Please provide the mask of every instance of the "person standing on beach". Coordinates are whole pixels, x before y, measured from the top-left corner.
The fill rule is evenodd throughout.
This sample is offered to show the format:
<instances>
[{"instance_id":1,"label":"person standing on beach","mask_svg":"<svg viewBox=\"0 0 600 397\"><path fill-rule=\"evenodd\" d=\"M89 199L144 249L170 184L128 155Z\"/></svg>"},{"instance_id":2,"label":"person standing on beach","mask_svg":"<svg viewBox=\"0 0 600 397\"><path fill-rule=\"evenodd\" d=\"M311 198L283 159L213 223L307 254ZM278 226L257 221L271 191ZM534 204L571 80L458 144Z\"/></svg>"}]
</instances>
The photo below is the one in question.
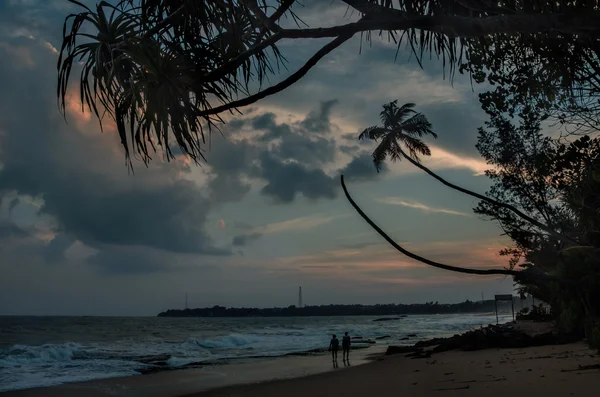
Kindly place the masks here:
<instances>
[{"instance_id":1,"label":"person standing on beach","mask_svg":"<svg viewBox=\"0 0 600 397\"><path fill-rule=\"evenodd\" d=\"M333 362L337 362L337 354L339 347L339 340L338 340L336 335L334 333L330 342L329 349L330 350L332 354L332 358Z\"/></svg>"},{"instance_id":2,"label":"person standing on beach","mask_svg":"<svg viewBox=\"0 0 600 397\"><path fill-rule=\"evenodd\" d=\"M351 343L351 339L347 332L345 332L345 334L342 339L343 359L344 363L347 359L349 362L349 354Z\"/></svg>"}]
</instances>

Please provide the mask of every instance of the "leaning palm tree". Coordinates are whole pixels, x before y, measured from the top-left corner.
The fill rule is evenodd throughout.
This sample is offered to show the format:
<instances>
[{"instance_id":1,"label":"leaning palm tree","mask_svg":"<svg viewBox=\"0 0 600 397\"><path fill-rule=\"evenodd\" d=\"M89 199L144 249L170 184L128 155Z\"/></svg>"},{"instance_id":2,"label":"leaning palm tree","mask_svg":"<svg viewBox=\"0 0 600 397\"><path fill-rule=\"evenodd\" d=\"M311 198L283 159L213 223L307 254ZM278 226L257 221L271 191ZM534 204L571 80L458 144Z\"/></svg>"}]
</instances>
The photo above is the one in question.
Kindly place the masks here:
<instances>
[{"instance_id":1,"label":"leaning palm tree","mask_svg":"<svg viewBox=\"0 0 600 397\"><path fill-rule=\"evenodd\" d=\"M383 110L380 115L383 126L373 126L365 129L359 136L359 140L368 139L377 141L379 143L373 153L373 160L378 173L388 156L393 161L397 161L402 159L402 157L409 157L417 162L420 162L419 155L431 156L431 152L427 144L423 142L420 138L430 135L437 139L437 134L433 132L431 124L423 114L414 111L415 103L407 103L399 108L396 100L383 105ZM408 154L403 151L402 146L407 149Z\"/></svg>"}]
</instances>

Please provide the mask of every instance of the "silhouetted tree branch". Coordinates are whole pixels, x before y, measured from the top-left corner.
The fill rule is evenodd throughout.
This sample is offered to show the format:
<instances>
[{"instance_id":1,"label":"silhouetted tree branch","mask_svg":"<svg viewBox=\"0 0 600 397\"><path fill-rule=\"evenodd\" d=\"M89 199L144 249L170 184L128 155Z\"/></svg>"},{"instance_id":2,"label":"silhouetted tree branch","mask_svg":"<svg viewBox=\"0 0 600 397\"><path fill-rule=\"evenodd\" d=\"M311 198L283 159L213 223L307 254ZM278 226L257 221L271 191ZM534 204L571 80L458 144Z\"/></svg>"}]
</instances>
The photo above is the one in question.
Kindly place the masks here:
<instances>
[{"instance_id":1,"label":"silhouetted tree branch","mask_svg":"<svg viewBox=\"0 0 600 397\"><path fill-rule=\"evenodd\" d=\"M268 96L273 95L284 90L295 83L308 73L312 67L316 65L322 58L351 38L353 35L347 34L334 39L324 46L307 61L303 66L290 76L281 82L275 85L265 89L257 93L236 101L231 102L223 105L198 112L198 117L207 117L211 115L217 115L224 112L252 104Z\"/></svg>"}]
</instances>

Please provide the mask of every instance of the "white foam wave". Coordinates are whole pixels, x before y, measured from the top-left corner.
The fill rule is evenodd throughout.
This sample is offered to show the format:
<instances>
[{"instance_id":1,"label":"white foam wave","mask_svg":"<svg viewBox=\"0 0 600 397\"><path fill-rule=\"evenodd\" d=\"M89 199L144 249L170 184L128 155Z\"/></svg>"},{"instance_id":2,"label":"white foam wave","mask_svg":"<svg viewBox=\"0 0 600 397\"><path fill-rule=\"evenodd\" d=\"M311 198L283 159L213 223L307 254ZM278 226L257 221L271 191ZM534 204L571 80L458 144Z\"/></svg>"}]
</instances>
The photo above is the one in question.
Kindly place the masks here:
<instances>
[{"instance_id":1,"label":"white foam wave","mask_svg":"<svg viewBox=\"0 0 600 397\"><path fill-rule=\"evenodd\" d=\"M0 352L0 367L12 367L30 363L42 364L47 363L71 361L75 353L84 347L79 344L70 342L63 344L48 344L37 346L15 345Z\"/></svg>"}]
</instances>

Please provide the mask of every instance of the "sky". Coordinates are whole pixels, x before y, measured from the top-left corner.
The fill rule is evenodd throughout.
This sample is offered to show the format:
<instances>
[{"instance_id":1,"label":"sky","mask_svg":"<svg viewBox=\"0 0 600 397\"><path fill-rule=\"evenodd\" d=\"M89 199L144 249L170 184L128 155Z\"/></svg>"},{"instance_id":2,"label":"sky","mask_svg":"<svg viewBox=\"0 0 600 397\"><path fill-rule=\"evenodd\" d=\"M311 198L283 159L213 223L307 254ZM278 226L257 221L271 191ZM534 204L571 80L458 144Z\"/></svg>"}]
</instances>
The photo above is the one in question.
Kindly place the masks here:
<instances>
[{"instance_id":1,"label":"sky","mask_svg":"<svg viewBox=\"0 0 600 397\"><path fill-rule=\"evenodd\" d=\"M358 36L330 54L293 87L245 108L223 127L223 135L212 135L206 163L199 166L182 157L167 163L158 154L147 169L140 160L134 161L135 174L128 172L122 148L110 121L101 133L97 120L88 111L82 112L75 79L70 87L66 121L59 112L56 100L56 65L65 15L75 10L64 0L8 0L0 3L0 254L0 315L153 315L170 308L184 308L186 292L190 307L223 306L266 307L296 305L300 285L305 304L461 302L513 291L511 278L470 276L433 269L397 253L356 214L343 195L338 175L345 174L350 192L365 212L397 241L414 252L451 265L485 268L506 266L506 261L497 252L509 243L494 222L480 218L471 212L477 201L449 189L406 162L391 163L378 175L370 157L374 146L356 141L361 129L378 123L381 106L389 101L410 102L431 121L439 139L427 139L433 155L422 162L448 180L481 193L490 187L483 171L488 168L475 149L477 130L486 120L476 95L483 87L471 87L468 77L457 75L452 83L444 77L441 61L426 61L423 69L402 50L395 62L396 46L379 38L361 48ZM351 20L341 2L303 1L306 6L295 11L313 28ZM281 43L289 68L272 81L285 78L325 42L320 40L296 40Z\"/></svg>"}]
</instances>

